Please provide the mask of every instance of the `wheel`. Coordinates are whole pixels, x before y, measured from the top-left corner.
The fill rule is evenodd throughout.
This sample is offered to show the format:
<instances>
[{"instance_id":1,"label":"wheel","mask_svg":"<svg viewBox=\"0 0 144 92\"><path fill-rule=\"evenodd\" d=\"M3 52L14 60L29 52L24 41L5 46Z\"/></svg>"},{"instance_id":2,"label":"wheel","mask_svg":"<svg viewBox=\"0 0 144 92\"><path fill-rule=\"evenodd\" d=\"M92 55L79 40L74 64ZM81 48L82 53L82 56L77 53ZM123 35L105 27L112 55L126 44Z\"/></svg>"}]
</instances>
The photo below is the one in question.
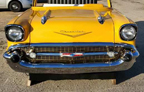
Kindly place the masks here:
<instances>
[{"instance_id":1,"label":"wheel","mask_svg":"<svg viewBox=\"0 0 144 92\"><path fill-rule=\"evenodd\" d=\"M20 2L16 1L12 1L9 5L9 9L14 12L19 12L22 8L22 6Z\"/></svg>"}]
</instances>

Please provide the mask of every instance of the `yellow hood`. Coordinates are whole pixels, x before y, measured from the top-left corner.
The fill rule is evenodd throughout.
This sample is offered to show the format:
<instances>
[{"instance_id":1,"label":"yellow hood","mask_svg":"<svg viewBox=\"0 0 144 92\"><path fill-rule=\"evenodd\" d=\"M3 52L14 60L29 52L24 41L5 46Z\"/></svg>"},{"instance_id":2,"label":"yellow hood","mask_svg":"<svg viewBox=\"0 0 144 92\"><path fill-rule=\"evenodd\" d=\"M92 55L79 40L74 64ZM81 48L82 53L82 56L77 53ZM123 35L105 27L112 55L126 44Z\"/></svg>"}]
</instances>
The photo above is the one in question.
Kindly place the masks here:
<instances>
[{"instance_id":1,"label":"yellow hood","mask_svg":"<svg viewBox=\"0 0 144 92\"><path fill-rule=\"evenodd\" d=\"M99 23L97 17L98 19L99 14L93 13L96 11L90 10L53 10L52 12L51 10L51 15L50 17L45 24L42 24L41 21L42 15L43 15L45 11L40 11L36 14L31 23L32 29L31 33L30 34L31 37L30 38L31 43L47 43L52 42L56 43L61 42L114 42L114 31L112 19L110 17L106 18L104 24L101 24Z\"/></svg>"}]
</instances>

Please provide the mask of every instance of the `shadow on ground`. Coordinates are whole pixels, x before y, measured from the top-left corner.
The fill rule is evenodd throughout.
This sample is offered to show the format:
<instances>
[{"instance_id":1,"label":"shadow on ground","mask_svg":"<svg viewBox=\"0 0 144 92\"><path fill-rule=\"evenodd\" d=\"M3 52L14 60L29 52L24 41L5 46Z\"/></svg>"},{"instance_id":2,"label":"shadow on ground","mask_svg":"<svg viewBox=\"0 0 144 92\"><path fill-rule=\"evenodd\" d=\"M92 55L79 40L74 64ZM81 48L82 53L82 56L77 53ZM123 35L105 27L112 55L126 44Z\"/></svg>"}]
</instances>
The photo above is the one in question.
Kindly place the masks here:
<instances>
[{"instance_id":1,"label":"shadow on ground","mask_svg":"<svg viewBox=\"0 0 144 92\"><path fill-rule=\"evenodd\" d=\"M29 78L31 81L31 85L34 85L45 81L52 80L56 80L54 81L61 80L84 80L82 79L86 80L90 80L99 79L104 80L102 79L107 80L115 79L115 73L91 73L89 74L30 74L30 78Z\"/></svg>"},{"instance_id":2,"label":"shadow on ground","mask_svg":"<svg viewBox=\"0 0 144 92\"><path fill-rule=\"evenodd\" d=\"M144 64L144 21L139 21L135 23L138 25L138 33L136 42L137 48L140 54L140 55L137 59L135 64L134 64L132 68L126 71L120 72L117 73L117 83L120 83L127 80L140 74L144 73L144 66L143 68Z\"/></svg>"}]
</instances>

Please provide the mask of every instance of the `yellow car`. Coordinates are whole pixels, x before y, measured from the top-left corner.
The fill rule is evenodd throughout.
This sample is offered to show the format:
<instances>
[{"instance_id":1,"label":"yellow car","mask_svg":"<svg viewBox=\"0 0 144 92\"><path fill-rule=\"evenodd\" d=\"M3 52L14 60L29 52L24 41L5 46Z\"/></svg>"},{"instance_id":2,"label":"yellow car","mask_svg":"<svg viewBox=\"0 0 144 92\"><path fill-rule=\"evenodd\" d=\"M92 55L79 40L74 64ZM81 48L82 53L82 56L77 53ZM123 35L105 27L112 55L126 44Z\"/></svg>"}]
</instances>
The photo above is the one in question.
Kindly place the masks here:
<instances>
[{"instance_id":1,"label":"yellow car","mask_svg":"<svg viewBox=\"0 0 144 92\"><path fill-rule=\"evenodd\" d=\"M104 6L103 4L98 4L96 0L48 0L48 3L44 4L37 4L37 0L33 0L33 8L29 9L22 14L18 16L11 20L5 28L5 32L8 42L7 40L8 45L5 53L4 54L4 58L6 58L7 62L10 66L10 67L16 71L30 73L55 73L59 74L66 73L80 73L103 72L107 72L122 71L131 68L139 54L136 48L135 41L137 34L137 25L131 20L127 18L115 9L113 8L110 0L107 0L108 6Z\"/></svg>"}]
</instances>

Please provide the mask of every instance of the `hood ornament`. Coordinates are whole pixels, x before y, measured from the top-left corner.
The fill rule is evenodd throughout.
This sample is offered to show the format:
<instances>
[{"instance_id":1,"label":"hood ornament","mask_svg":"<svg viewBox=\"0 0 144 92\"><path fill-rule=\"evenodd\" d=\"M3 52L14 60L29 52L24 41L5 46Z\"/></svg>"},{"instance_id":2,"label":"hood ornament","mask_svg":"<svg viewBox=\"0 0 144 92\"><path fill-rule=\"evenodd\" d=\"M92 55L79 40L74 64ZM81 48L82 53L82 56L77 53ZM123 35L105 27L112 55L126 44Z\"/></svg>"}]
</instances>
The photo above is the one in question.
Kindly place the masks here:
<instances>
[{"instance_id":1,"label":"hood ornament","mask_svg":"<svg viewBox=\"0 0 144 92\"><path fill-rule=\"evenodd\" d=\"M51 14L51 10L49 10L45 12L43 17L41 19L41 23L44 24L45 24L48 19L49 19Z\"/></svg>"},{"instance_id":2,"label":"hood ornament","mask_svg":"<svg viewBox=\"0 0 144 92\"><path fill-rule=\"evenodd\" d=\"M99 23L102 24L103 24L105 20L104 17L100 16L98 18Z\"/></svg>"},{"instance_id":3,"label":"hood ornament","mask_svg":"<svg viewBox=\"0 0 144 92\"><path fill-rule=\"evenodd\" d=\"M110 12L104 12L104 14L101 14L96 11L94 13L97 18L97 19L100 24L104 24L105 20L105 17L110 14L108 13ZM103 13L102 11L101 13ZM98 14L98 18L97 16Z\"/></svg>"}]
</instances>

